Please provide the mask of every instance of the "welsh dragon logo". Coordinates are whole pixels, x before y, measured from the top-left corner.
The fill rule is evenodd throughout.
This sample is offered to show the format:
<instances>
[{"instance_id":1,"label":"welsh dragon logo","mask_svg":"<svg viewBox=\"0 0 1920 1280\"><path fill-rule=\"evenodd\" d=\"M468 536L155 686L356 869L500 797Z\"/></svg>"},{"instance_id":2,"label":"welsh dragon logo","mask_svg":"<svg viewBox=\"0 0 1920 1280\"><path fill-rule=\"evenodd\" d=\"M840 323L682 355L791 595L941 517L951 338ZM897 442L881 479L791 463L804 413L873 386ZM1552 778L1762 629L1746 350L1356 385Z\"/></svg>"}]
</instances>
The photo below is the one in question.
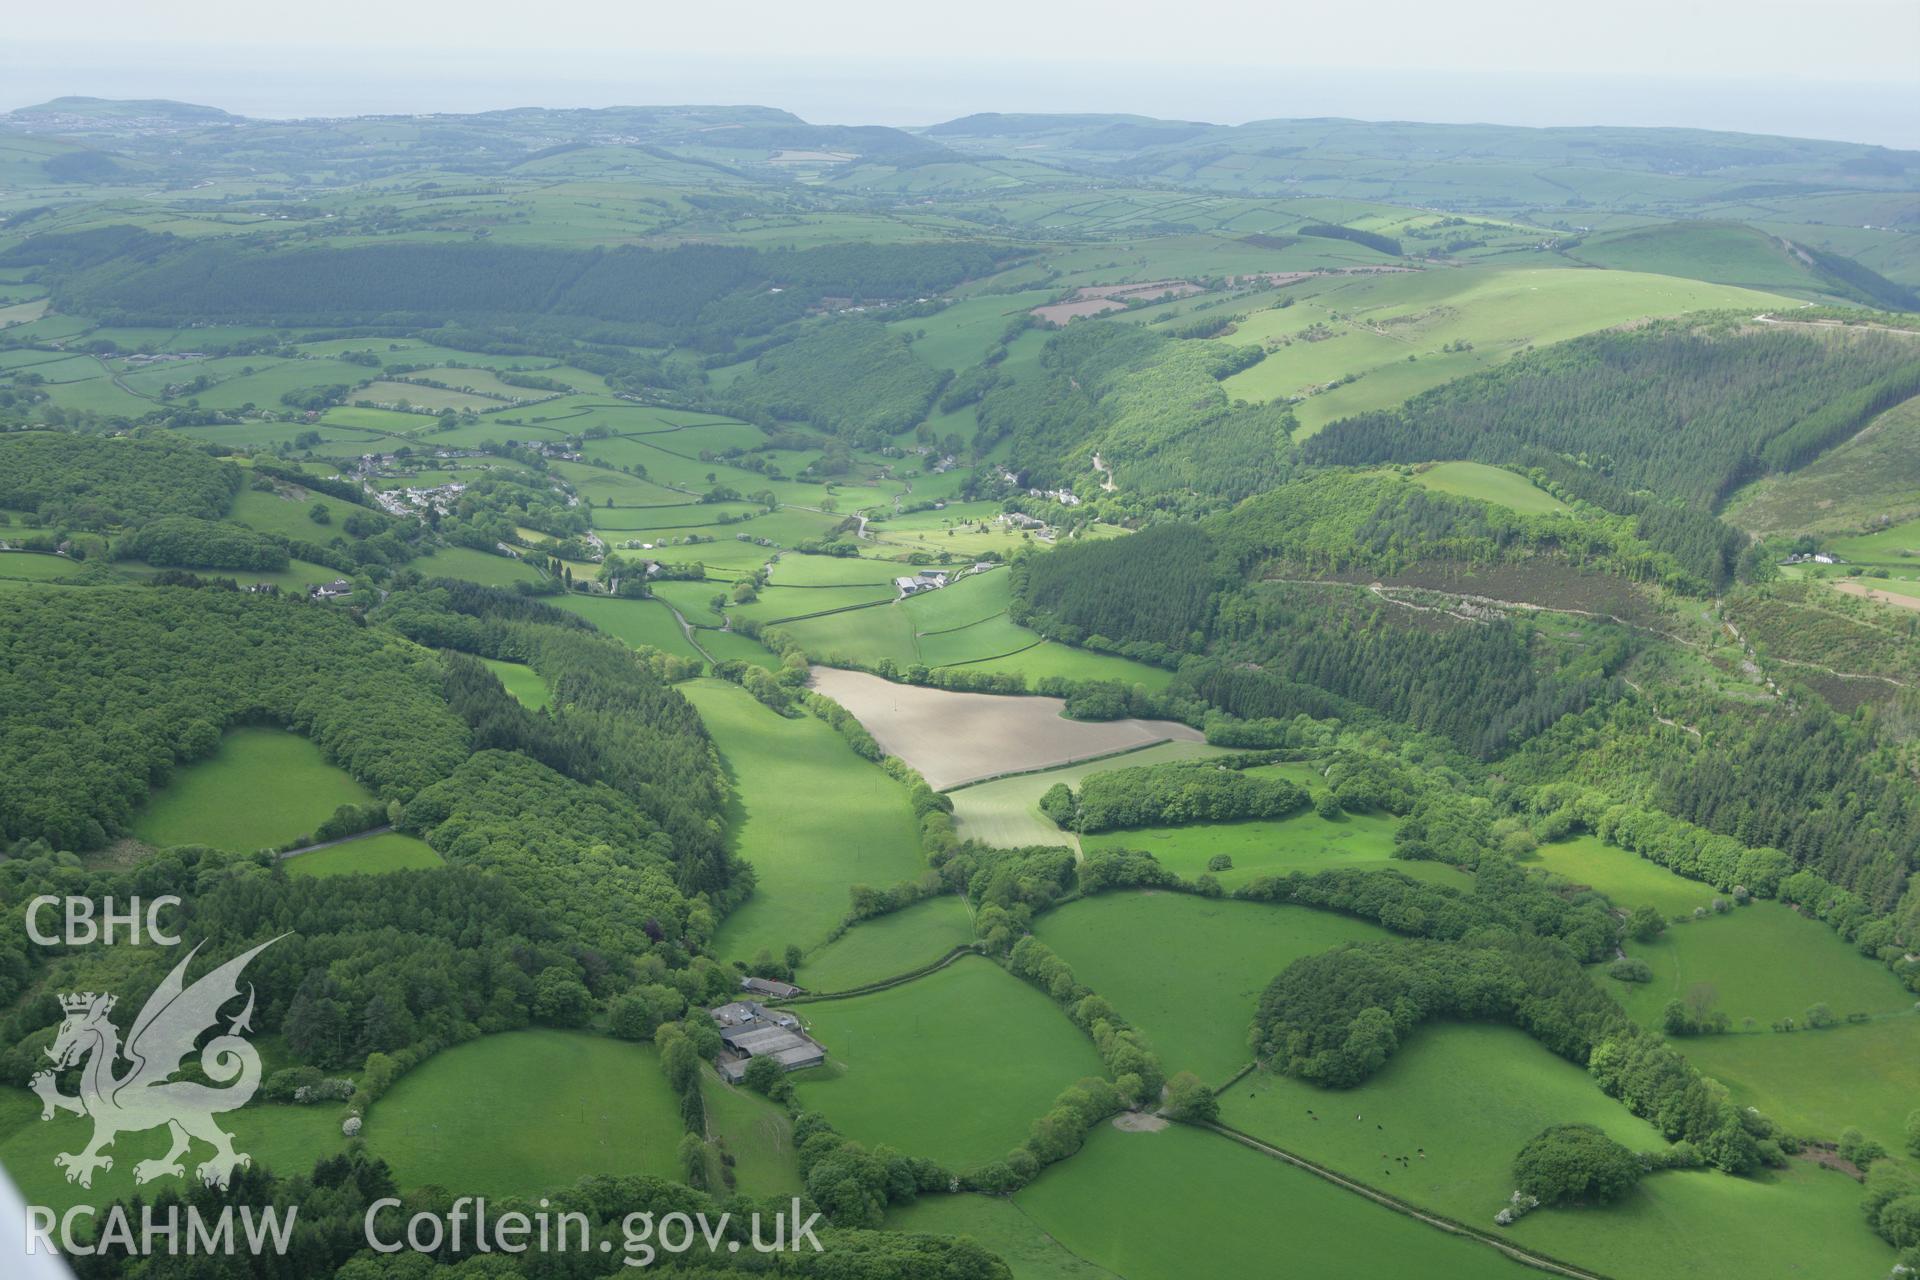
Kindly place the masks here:
<instances>
[{"instance_id":1,"label":"welsh dragon logo","mask_svg":"<svg viewBox=\"0 0 1920 1280\"><path fill-rule=\"evenodd\" d=\"M206 1076L224 1087L171 1079L204 1033L216 1026L223 1006L239 996L238 978L247 963L279 938L272 938L186 986L185 973L199 947L194 947L152 994L133 1023L124 1046L110 1017L116 997L92 992L61 996L66 1016L48 1053L55 1067L35 1074L30 1085L43 1101L42 1121L63 1110L94 1119L93 1139L80 1152L56 1154L54 1161L70 1181L89 1188L96 1168L112 1170L112 1157L101 1153L121 1133L168 1127L172 1144L164 1157L140 1161L134 1168L136 1183L185 1174L181 1161L195 1138L215 1148L212 1157L196 1167L202 1181L227 1187L235 1170L251 1164L213 1117L247 1104L260 1085L261 1063L256 1049L240 1034L249 1031L255 996L249 983L245 1008L200 1049L200 1065ZM59 1094L55 1074L83 1062L78 1096Z\"/></svg>"}]
</instances>

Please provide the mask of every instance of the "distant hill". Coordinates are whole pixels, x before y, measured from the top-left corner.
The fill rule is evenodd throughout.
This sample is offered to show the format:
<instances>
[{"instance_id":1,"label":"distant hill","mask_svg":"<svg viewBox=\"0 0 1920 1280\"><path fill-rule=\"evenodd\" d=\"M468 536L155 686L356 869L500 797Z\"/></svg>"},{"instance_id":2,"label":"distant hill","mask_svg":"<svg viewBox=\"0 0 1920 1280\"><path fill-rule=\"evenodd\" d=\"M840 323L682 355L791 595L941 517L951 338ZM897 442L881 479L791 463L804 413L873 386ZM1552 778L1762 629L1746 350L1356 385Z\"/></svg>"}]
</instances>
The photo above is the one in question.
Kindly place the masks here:
<instances>
[{"instance_id":1,"label":"distant hill","mask_svg":"<svg viewBox=\"0 0 1920 1280\"><path fill-rule=\"evenodd\" d=\"M28 125L44 121L90 120L108 124L147 120L164 120L183 125L202 125L226 122L241 122L244 118L214 107L162 99L108 99L84 96L63 96L38 104L13 110L2 117L9 123Z\"/></svg>"}]
</instances>

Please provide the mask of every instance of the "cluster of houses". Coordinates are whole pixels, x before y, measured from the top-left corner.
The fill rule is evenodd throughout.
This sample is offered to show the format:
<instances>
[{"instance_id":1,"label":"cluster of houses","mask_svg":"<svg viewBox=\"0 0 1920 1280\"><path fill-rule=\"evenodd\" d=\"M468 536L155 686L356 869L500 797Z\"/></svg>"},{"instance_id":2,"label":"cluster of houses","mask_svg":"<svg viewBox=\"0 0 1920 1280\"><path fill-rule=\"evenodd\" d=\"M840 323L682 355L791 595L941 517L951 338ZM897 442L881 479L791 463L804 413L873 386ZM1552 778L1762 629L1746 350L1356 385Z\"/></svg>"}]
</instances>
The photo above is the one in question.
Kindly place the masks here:
<instances>
[{"instance_id":1,"label":"cluster of houses","mask_svg":"<svg viewBox=\"0 0 1920 1280\"><path fill-rule=\"evenodd\" d=\"M1806 563L1830 565L1838 562L1834 556L1826 553L1814 552L1816 553L1797 553L1789 555L1782 563L1786 565L1793 565Z\"/></svg>"},{"instance_id":2,"label":"cluster of houses","mask_svg":"<svg viewBox=\"0 0 1920 1280\"><path fill-rule=\"evenodd\" d=\"M754 999L740 999L709 1011L720 1034L723 1048L716 1066L724 1080L739 1084L752 1058L769 1057L785 1071L795 1071L824 1064L827 1051L808 1034L798 1018L790 1013L767 1006ZM764 979L744 978L741 984L743 992L779 999L801 994L802 989L791 984Z\"/></svg>"}]
</instances>

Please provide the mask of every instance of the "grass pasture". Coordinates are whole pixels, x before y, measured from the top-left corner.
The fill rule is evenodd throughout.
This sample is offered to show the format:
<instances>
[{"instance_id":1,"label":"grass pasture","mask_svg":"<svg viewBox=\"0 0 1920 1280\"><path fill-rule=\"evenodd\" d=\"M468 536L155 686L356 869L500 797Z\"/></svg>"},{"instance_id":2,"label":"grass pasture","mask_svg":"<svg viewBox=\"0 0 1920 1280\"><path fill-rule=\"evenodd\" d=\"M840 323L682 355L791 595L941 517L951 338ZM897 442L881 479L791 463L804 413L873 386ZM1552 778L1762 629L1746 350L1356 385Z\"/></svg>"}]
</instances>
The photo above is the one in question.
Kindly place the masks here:
<instances>
[{"instance_id":1,"label":"grass pasture","mask_svg":"<svg viewBox=\"0 0 1920 1280\"><path fill-rule=\"evenodd\" d=\"M811 1003L800 1009L813 1034L828 1049L827 1065L792 1076L804 1107L824 1113L842 1133L871 1147L883 1143L958 1169L971 1169L1000 1158L1025 1137L1030 1123L1046 1112L1059 1092L1084 1076L1102 1073L1093 1045L1048 997L984 958L964 957L945 968L900 987L849 999Z\"/></svg>"},{"instance_id":2,"label":"grass pasture","mask_svg":"<svg viewBox=\"0 0 1920 1280\"><path fill-rule=\"evenodd\" d=\"M1401 1274L1431 1280L1517 1280L1538 1274L1480 1244L1441 1232L1217 1134L1174 1124L1158 1132L1126 1133L1108 1126L1097 1129L1077 1156L1050 1168L1013 1198L1016 1206L1059 1246L1115 1275L1132 1280L1188 1280L1195 1276L1311 1276L1315 1280L1371 1280Z\"/></svg>"},{"instance_id":3,"label":"grass pasture","mask_svg":"<svg viewBox=\"0 0 1920 1280\"><path fill-rule=\"evenodd\" d=\"M444 865L442 859L425 841L402 833L389 831L349 841L285 860L288 875L319 877L349 874L377 874L401 870L434 868Z\"/></svg>"},{"instance_id":4,"label":"grass pasture","mask_svg":"<svg viewBox=\"0 0 1920 1280\"><path fill-rule=\"evenodd\" d=\"M301 735L274 728L242 727L226 733L213 757L178 770L168 785L156 792L133 820L134 835L155 846L202 844L243 852L285 842L313 830L341 804L367 804L376 799L371 791L324 759L318 746Z\"/></svg>"},{"instance_id":5,"label":"grass pasture","mask_svg":"<svg viewBox=\"0 0 1920 1280\"><path fill-rule=\"evenodd\" d=\"M86 566L65 556L48 553L0 551L0 578L24 581L47 581L80 573Z\"/></svg>"},{"instance_id":6,"label":"grass pasture","mask_svg":"<svg viewBox=\"0 0 1920 1280\"><path fill-rule=\"evenodd\" d=\"M648 647L700 662L703 656L688 642L685 633L669 609L658 601L620 599L608 596L566 594L549 598L547 602L584 618L600 630L633 647Z\"/></svg>"},{"instance_id":7,"label":"grass pasture","mask_svg":"<svg viewBox=\"0 0 1920 1280\"><path fill-rule=\"evenodd\" d=\"M432 555L414 561L409 565L428 577L447 577L473 582L484 586L507 587L522 581L537 581L541 575L534 568L515 558L465 547L451 546L438 548Z\"/></svg>"},{"instance_id":8,"label":"grass pasture","mask_svg":"<svg viewBox=\"0 0 1920 1280\"><path fill-rule=\"evenodd\" d=\"M889 914L862 921L834 940L810 953L795 979L811 991L830 992L848 990L903 974L939 959L953 948L973 941L972 916L963 898L953 894L943 894Z\"/></svg>"},{"instance_id":9,"label":"grass pasture","mask_svg":"<svg viewBox=\"0 0 1920 1280\"><path fill-rule=\"evenodd\" d=\"M900 607L886 605L782 623L779 629L799 643L810 657L823 662L843 662L866 666L889 660L903 668L919 662L919 649L913 634L911 617Z\"/></svg>"},{"instance_id":10,"label":"grass pasture","mask_svg":"<svg viewBox=\"0 0 1920 1280\"><path fill-rule=\"evenodd\" d=\"M1616 906L1627 910L1640 905L1651 905L1667 918L1690 916L1696 908L1708 906L1719 891L1704 883L1687 879L1632 852L1606 843L1591 835L1580 835L1539 847L1535 858L1525 865L1544 870L1573 884L1587 886L1605 895Z\"/></svg>"},{"instance_id":11,"label":"grass pasture","mask_svg":"<svg viewBox=\"0 0 1920 1280\"><path fill-rule=\"evenodd\" d=\"M1368 1082L1352 1090L1327 1091L1291 1079L1256 1073L1222 1096L1222 1121L1420 1206L1486 1229L1512 1189L1511 1159L1523 1143L1548 1124L1590 1122L1637 1151L1664 1147L1659 1133L1600 1092L1586 1073L1511 1028L1444 1023L1421 1029ZM1858 1186L1843 1176L1796 1161L1791 1169L1754 1178L1733 1178L1709 1171L1660 1173L1649 1177L1616 1206L1538 1210L1507 1231L1514 1241L1612 1276L1684 1280L1703 1275L1789 1275L1838 1279L1887 1267L1892 1252L1857 1224Z\"/></svg>"},{"instance_id":12,"label":"grass pasture","mask_svg":"<svg viewBox=\"0 0 1920 1280\"><path fill-rule=\"evenodd\" d=\"M1063 844L1070 839L1037 808L1040 796L1058 782L1078 787L1081 779L1093 773L1118 768L1156 764L1214 754L1227 754L1227 750L1192 741L1174 740L1113 756L1054 769L1015 775L957 788L951 791L957 829L962 838L978 839L997 846L1014 847L1029 844Z\"/></svg>"},{"instance_id":13,"label":"grass pasture","mask_svg":"<svg viewBox=\"0 0 1920 1280\"><path fill-rule=\"evenodd\" d=\"M482 663L495 674L509 695L530 710L544 709L551 702L552 692L544 677L525 664L482 658Z\"/></svg>"},{"instance_id":14,"label":"grass pasture","mask_svg":"<svg viewBox=\"0 0 1920 1280\"><path fill-rule=\"evenodd\" d=\"M1415 482L1434 492L1471 498L1506 507L1522 514L1550 514L1569 510L1563 502L1509 470L1480 463L1455 461L1439 463L1417 472Z\"/></svg>"},{"instance_id":15,"label":"grass pasture","mask_svg":"<svg viewBox=\"0 0 1920 1280\"><path fill-rule=\"evenodd\" d=\"M886 1225L892 1229L913 1233L968 1236L1006 1261L1016 1280L1113 1280L1114 1273L1073 1253L1047 1233L1010 1198L971 1193L922 1196L911 1205L890 1212Z\"/></svg>"},{"instance_id":16,"label":"grass pasture","mask_svg":"<svg viewBox=\"0 0 1920 1280\"><path fill-rule=\"evenodd\" d=\"M1045 640L1015 653L958 664L975 671L1016 673L1024 676L1030 686L1042 678L1053 676L1075 681L1109 681L1131 686L1138 684L1156 692L1163 689L1172 681L1172 671L1113 655L1098 653L1049 640Z\"/></svg>"},{"instance_id":17,"label":"grass pasture","mask_svg":"<svg viewBox=\"0 0 1920 1280\"><path fill-rule=\"evenodd\" d=\"M702 1091L709 1137L734 1158L735 1188L739 1193L759 1197L789 1197L804 1190L792 1141L792 1122L783 1110L749 1090L724 1083L712 1071L702 1071Z\"/></svg>"},{"instance_id":18,"label":"grass pasture","mask_svg":"<svg viewBox=\"0 0 1920 1280\"><path fill-rule=\"evenodd\" d=\"M314 543L325 543L337 534L345 534L341 526L350 514L362 510L354 504L314 492L299 498L291 498L245 488L236 499L228 518L261 532ZM311 520L309 512L317 502L328 511L330 523L323 525Z\"/></svg>"},{"instance_id":19,"label":"grass pasture","mask_svg":"<svg viewBox=\"0 0 1920 1280\"><path fill-rule=\"evenodd\" d=\"M1920 1014L1892 1013L1868 1023L1783 1035L1778 1034L1695 1037L1679 1043L1690 1060L1702 1071L1728 1087L1739 1104L1755 1106L1792 1131L1833 1141L1848 1126L1856 1126L1894 1153L1904 1150L1905 1120L1920 1099Z\"/></svg>"},{"instance_id":20,"label":"grass pasture","mask_svg":"<svg viewBox=\"0 0 1920 1280\"><path fill-rule=\"evenodd\" d=\"M780 556L769 566L769 582L776 586L815 587L877 585L890 586L894 577L913 571L910 566L862 558L791 553Z\"/></svg>"},{"instance_id":21,"label":"grass pasture","mask_svg":"<svg viewBox=\"0 0 1920 1280\"><path fill-rule=\"evenodd\" d=\"M1204 898L1181 893L1129 891L1109 893L1067 904L1035 921L1035 933L1073 968L1075 976L1146 1033L1169 1072L1189 1069L1216 1086L1253 1058L1247 1039L1261 991L1293 960L1349 942L1386 937L1385 930L1356 919L1299 907Z\"/></svg>"},{"instance_id":22,"label":"grass pasture","mask_svg":"<svg viewBox=\"0 0 1920 1280\"><path fill-rule=\"evenodd\" d=\"M371 1151L388 1161L403 1188L436 1185L475 1195L535 1197L592 1174L679 1177L676 1148L683 1131L678 1100L669 1087L652 1046L556 1030L526 1030L487 1036L444 1050L401 1078L369 1111L363 1137Z\"/></svg>"},{"instance_id":23,"label":"grass pasture","mask_svg":"<svg viewBox=\"0 0 1920 1280\"><path fill-rule=\"evenodd\" d=\"M917 877L924 869L917 828L904 789L876 766L856 756L834 730L811 714L788 719L771 712L737 685L704 678L679 686L699 712L722 756L733 790L729 818L735 852L754 866L758 884L753 897L726 918L716 935L715 950L723 959L750 959L764 947L777 953L791 942L810 949L849 911L848 887L857 883L882 886Z\"/></svg>"},{"instance_id":24,"label":"grass pasture","mask_svg":"<svg viewBox=\"0 0 1920 1280\"><path fill-rule=\"evenodd\" d=\"M861 606L885 607L898 594L890 584L804 587L769 586L760 590L757 599L751 603L730 605L728 611L737 616L767 624L814 615L847 610L863 613L871 611Z\"/></svg>"},{"instance_id":25,"label":"grass pasture","mask_svg":"<svg viewBox=\"0 0 1920 1280\"><path fill-rule=\"evenodd\" d=\"M1499 363L1529 346L1544 345L1636 319L1718 308L1768 309L1785 303L1778 295L1648 272L1500 266L1324 278L1287 289L1296 305L1254 313L1222 342L1272 345L1271 355L1223 383L1230 396L1258 401L1308 393L1309 398L1296 407L1300 438L1337 418L1396 405L1415 393ZM1330 390L1318 390L1351 373L1358 380Z\"/></svg>"},{"instance_id":26,"label":"grass pasture","mask_svg":"<svg viewBox=\"0 0 1920 1280\"><path fill-rule=\"evenodd\" d=\"M1808 1006L1824 1002L1840 1017L1857 1012L1880 1014L1905 1012L1912 1006L1912 997L1884 967L1858 953L1823 924L1776 902L1759 902L1692 923L1671 925L1654 943L1627 943L1628 954L1647 961L1655 975L1652 983L1608 983L1627 1011L1645 1026L1659 1026L1661 1008L1672 999L1686 999L1697 985L1713 987L1712 1007L1725 1010L1738 1027L1752 1017L1763 1035L1775 1019L1790 1017L1800 1023Z\"/></svg>"},{"instance_id":27,"label":"grass pasture","mask_svg":"<svg viewBox=\"0 0 1920 1280\"><path fill-rule=\"evenodd\" d=\"M1467 889L1471 878L1443 863L1392 859L1395 819L1383 814L1344 814L1330 821L1308 811L1285 819L1131 829L1080 837L1083 849L1128 848L1145 850L1170 869L1189 879L1207 872L1207 861L1219 853L1232 858L1231 870L1211 873L1230 890L1265 875L1282 875L1295 871L1311 872L1335 867L1395 871L1415 878Z\"/></svg>"},{"instance_id":28,"label":"grass pasture","mask_svg":"<svg viewBox=\"0 0 1920 1280\"><path fill-rule=\"evenodd\" d=\"M1512 1191L1511 1158L1530 1137L1552 1123L1591 1123L1634 1150L1660 1150L1667 1145L1657 1130L1605 1095L1581 1068L1554 1055L1517 1029L1477 1024L1445 1023L1425 1026L1408 1038L1375 1076L1354 1090L1331 1090L1262 1070L1240 1081L1222 1096L1222 1119L1227 1124L1409 1200L1475 1225L1488 1223Z\"/></svg>"}]
</instances>

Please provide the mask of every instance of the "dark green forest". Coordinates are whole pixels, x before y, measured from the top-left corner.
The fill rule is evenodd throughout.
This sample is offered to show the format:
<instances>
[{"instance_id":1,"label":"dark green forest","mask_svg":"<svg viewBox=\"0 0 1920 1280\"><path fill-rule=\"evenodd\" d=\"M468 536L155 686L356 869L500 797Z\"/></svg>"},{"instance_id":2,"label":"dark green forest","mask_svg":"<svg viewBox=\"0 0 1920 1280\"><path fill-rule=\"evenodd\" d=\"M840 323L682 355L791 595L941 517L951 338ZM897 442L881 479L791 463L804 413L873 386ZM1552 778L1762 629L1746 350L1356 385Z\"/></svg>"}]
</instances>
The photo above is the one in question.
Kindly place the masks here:
<instances>
[{"instance_id":1,"label":"dark green forest","mask_svg":"<svg viewBox=\"0 0 1920 1280\"><path fill-rule=\"evenodd\" d=\"M1773 330L1702 327L1676 322L1632 332L1603 332L1531 353L1489 372L1465 378L1412 398L1402 409L1338 421L1300 446L1303 461L1327 466L1463 458L1497 464L1518 461L1530 447L1576 456L1623 484L1711 509L1745 481L1764 473L1794 469L1857 430L1878 411L1920 392L1920 356L1897 336L1852 335L1846 340Z\"/></svg>"}]
</instances>

